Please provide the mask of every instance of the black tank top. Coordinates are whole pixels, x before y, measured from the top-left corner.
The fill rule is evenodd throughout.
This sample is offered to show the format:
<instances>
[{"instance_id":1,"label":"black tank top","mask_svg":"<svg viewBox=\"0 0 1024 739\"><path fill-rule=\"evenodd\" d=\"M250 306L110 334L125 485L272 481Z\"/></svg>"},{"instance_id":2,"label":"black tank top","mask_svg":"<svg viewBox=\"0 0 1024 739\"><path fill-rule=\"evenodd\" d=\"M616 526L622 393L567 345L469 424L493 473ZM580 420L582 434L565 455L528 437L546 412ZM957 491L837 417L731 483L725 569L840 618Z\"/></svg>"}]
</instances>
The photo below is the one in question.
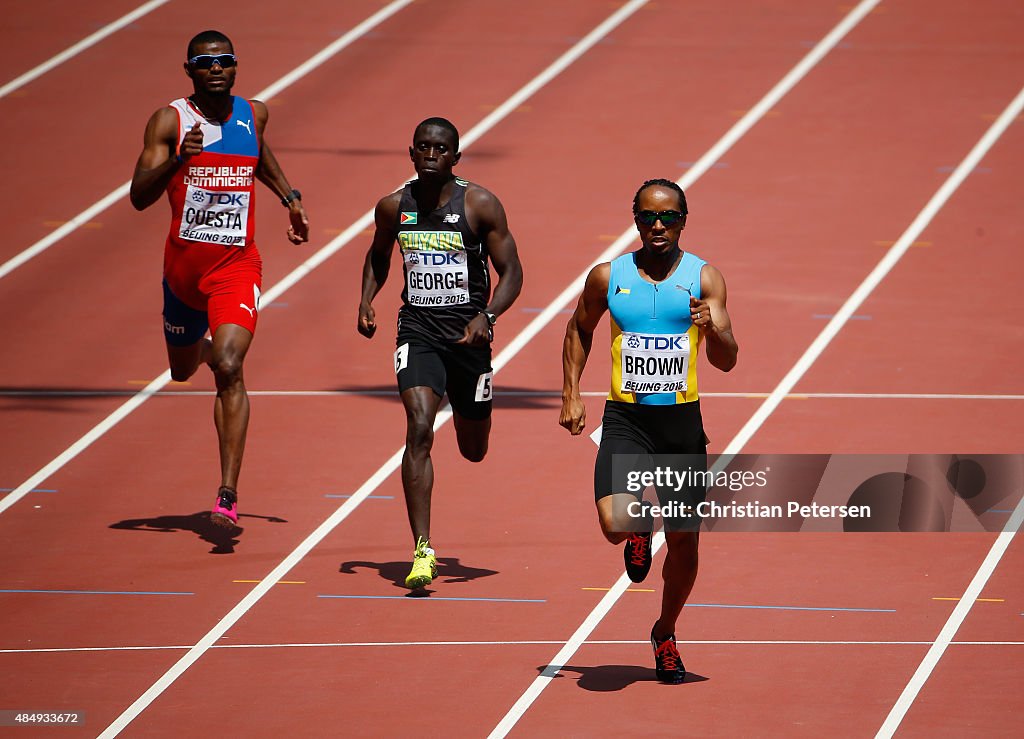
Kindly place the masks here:
<instances>
[{"instance_id":1,"label":"black tank top","mask_svg":"<svg viewBox=\"0 0 1024 739\"><path fill-rule=\"evenodd\" d=\"M490 297L490 286L487 253L481 241L468 225L465 206L465 194L469 183L456 177L449 202L432 212L419 212L410 182L403 189L396 228L397 239L403 259L405 285L402 294L404 304L399 313L399 333L409 331L451 343L462 338L467 324L486 307Z\"/></svg>"}]
</instances>

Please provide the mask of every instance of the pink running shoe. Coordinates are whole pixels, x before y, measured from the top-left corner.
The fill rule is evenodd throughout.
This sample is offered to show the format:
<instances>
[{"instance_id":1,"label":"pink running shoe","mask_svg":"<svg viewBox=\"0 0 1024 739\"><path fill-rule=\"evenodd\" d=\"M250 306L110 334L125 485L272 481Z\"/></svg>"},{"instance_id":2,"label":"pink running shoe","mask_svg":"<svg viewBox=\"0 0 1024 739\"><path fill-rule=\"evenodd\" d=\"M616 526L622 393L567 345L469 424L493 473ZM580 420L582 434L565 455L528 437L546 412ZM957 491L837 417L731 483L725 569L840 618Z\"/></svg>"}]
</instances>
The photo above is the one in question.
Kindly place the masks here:
<instances>
[{"instance_id":1,"label":"pink running shoe","mask_svg":"<svg viewBox=\"0 0 1024 739\"><path fill-rule=\"evenodd\" d=\"M237 505L237 492L227 487L221 487L218 492L217 498L210 517L212 523L219 526L227 528L233 528L237 527L238 518Z\"/></svg>"}]
</instances>

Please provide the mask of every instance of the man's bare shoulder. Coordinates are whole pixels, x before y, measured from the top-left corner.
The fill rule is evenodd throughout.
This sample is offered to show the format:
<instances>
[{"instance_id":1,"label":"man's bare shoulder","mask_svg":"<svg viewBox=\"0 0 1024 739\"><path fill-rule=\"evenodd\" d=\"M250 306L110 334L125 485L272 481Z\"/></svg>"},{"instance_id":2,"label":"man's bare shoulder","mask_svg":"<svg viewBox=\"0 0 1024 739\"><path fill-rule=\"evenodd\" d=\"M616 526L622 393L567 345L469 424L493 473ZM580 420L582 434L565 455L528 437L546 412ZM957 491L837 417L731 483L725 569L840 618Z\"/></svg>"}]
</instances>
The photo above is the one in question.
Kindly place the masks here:
<instances>
[{"instance_id":1,"label":"man's bare shoulder","mask_svg":"<svg viewBox=\"0 0 1024 739\"><path fill-rule=\"evenodd\" d=\"M258 126L262 129L268 120L269 116L269 111L265 103L254 99L249 101L252 107Z\"/></svg>"},{"instance_id":2,"label":"man's bare shoulder","mask_svg":"<svg viewBox=\"0 0 1024 739\"><path fill-rule=\"evenodd\" d=\"M704 263L701 268L700 277L702 287L724 285L725 281L722 272L716 267L709 263Z\"/></svg>"},{"instance_id":3,"label":"man's bare shoulder","mask_svg":"<svg viewBox=\"0 0 1024 739\"><path fill-rule=\"evenodd\" d=\"M611 266L611 262L603 262L594 266L588 274L585 285L587 289L596 288L607 290L610 278Z\"/></svg>"},{"instance_id":4,"label":"man's bare shoulder","mask_svg":"<svg viewBox=\"0 0 1024 739\"><path fill-rule=\"evenodd\" d=\"M179 115L176 109L170 106L166 106L156 110L150 117L147 123L145 137L145 143L147 147L155 145L159 143L176 144L179 132Z\"/></svg>"},{"instance_id":5,"label":"man's bare shoulder","mask_svg":"<svg viewBox=\"0 0 1024 739\"><path fill-rule=\"evenodd\" d=\"M378 211L383 209L397 214L398 209L403 193L401 189L383 196L378 202L377 207Z\"/></svg>"},{"instance_id":6,"label":"man's bare shoulder","mask_svg":"<svg viewBox=\"0 0 1024 739\"><path fill-rule=\"evenodd\" d=\"M497 196L490 191L479 184L460 179L459 182L464 182L466 189L466 204L476 210L484 211L502 209L501 203Z\"/></svg>"},{"instance_id":7,"label":"man's bare shoulder","mask_svg":"<svg viewBox=\"0 0 1024 739\"><path fill-rule=\"evenodd\" d=\"M381 226L393 224L397 221L399 208L402 196L402 189L388 194L379 200L375 208L375 220L378 226Z\"/></svg>"},{"instance_id":8,"label":"man's bare shoulder","mask_svg":"<svg viewBox=\"0 0 1024 739\"><path fill-rule=\"evenodd\" d=\"M498 197L485 188L475 183L459 180L458 182L465 182L466 192L465 196L466 210L472 227L479 233L485 233L493 230L502 233L508 230L507 218L504 208Z\"/></svg>"},{"instance_id":9,"label":"man's bare shoulder","mask_svg":"<svg viewBox=\"0 0 1024 739\"><path fill-rule=\"evenodd\" d=\"M160 129L174 127L172 128L177 129L179 121L179 111L173 107L169 105L157 109L151 116L149 122L151 126L159 127Z\"/></svg>"}]
</instances>

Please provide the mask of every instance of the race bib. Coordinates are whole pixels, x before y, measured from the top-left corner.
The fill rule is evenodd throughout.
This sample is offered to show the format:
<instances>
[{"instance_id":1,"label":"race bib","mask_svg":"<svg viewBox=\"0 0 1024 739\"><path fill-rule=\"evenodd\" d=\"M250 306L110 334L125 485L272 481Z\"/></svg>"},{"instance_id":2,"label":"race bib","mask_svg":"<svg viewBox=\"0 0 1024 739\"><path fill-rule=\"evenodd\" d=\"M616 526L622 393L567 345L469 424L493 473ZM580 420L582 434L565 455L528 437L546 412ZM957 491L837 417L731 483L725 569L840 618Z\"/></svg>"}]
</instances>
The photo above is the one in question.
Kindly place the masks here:
<instances>
[{"instance_id":1,"label":"race bib","mask_svg":"<svg viewBox=\"0 0 1024 739\"><path fill-rule=\"evenodd\" d=\"M187 189L179 233L179 237L187 240L214 243L224 245L244 245L246 239L250 192L216 192L189 185Z\"/></svg>"},{"instance_id":2,"label":"race bib","mask_svg":"<svg viewBox=\"0 0 1024 739\"><path fill-rule=\"evenodd\" d=\"M463 251L417 251L405 251L403 255L405 264L408 301L410 305L424 307L433 307L468 304L470 300L467 259L467 253Z\"/></svg>"},{"instance_id":3,"label":"race bib","mask_svg":"<svg viewBox=\"0 0 1024 739\"><path fill-rule=\"evenodd\" d=\"M652 393L685 392L687 388L687 378L690 355L690 342L688 334L674 334L658 335L623 332L621 336L620 355L621 384L620 393Z\"/></svg>"},{"instance_id":4,"label":"race bib","mask_svg":"<svg viewBox=\"0 0 1024 739\"><path fill-rule=\"evenodd\" d=\"M394 354L395 369L397 375L399 373L408 366L408 359L410 347L408 343L406 343L399 347Z\"/></svg>"},{"instance_id":5,"label":"race bib","mask_svg":"<svg viewBox=\"0 0 1024 739\"><path fill-rule=\"evenodd\" d=\"M491 401L493 395L492 372L488 372L480 375L478 379L474 400L477 402L484 402Z\"/></svg>"}]
</instances>

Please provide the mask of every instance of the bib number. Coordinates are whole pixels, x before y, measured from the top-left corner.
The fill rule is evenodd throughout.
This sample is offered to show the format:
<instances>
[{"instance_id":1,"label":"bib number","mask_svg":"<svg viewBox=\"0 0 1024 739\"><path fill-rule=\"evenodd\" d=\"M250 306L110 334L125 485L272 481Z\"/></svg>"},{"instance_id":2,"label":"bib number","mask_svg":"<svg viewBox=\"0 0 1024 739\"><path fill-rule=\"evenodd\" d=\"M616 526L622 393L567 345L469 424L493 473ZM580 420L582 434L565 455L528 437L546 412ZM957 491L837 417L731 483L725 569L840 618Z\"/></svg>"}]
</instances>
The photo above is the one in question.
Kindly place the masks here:
<instances>
[{"instance_id":1,"label":"bib number","mask_svg":"<svg viewBox=\"0 0 1024 739\"><path fill-rule=\"evenodd\" d=\"M408 251L403 254L405 264L408 301L410 305L421 307L440 307L470 303L467 257L466 251Z\"/></svg>"},{"instance_id":2,"label":"bib number","mask_svg":"<svg viewBox=\"0 0 1024 739\"><path fill-rule=\"evenodd\" d=\"M621 334L620 355L620 393L652 393L685 392L687 388L687 380L690 355L690 343L688 334L664 335L625 333Z\"/></svg>"},{"instance_id":3,"label":"bib number","mask_svg":"<svg viewBox=\"0 0 1024 739\"><path fill-rule=\"evenodd\" d=\"M408 366L409 348L410 350L409 344L407 343L399 347L394 354L395 372L399 373Z\"/></svg>"},{"instance_id":4,"label":"bib number","mask_svg":"<svg viewBox=\"0 0 1024 739\"><path fill-rule=\"evenodd\" d=\"M186 194L178 237L183 239L225 245L244 245L246 240L250 192L239 192L211 191L189 185Z\"/></svg>"},{"instance_id":5,"label":"bib number","mask_svg":"<svg viewBox=\"0 0 1024 739\"><path fill-rule=\"evenodd\" d=\"M479 375L475 395L475 402L484 402L491 401L493 396L492 371Z\"/></svg>"}]
</instances>

